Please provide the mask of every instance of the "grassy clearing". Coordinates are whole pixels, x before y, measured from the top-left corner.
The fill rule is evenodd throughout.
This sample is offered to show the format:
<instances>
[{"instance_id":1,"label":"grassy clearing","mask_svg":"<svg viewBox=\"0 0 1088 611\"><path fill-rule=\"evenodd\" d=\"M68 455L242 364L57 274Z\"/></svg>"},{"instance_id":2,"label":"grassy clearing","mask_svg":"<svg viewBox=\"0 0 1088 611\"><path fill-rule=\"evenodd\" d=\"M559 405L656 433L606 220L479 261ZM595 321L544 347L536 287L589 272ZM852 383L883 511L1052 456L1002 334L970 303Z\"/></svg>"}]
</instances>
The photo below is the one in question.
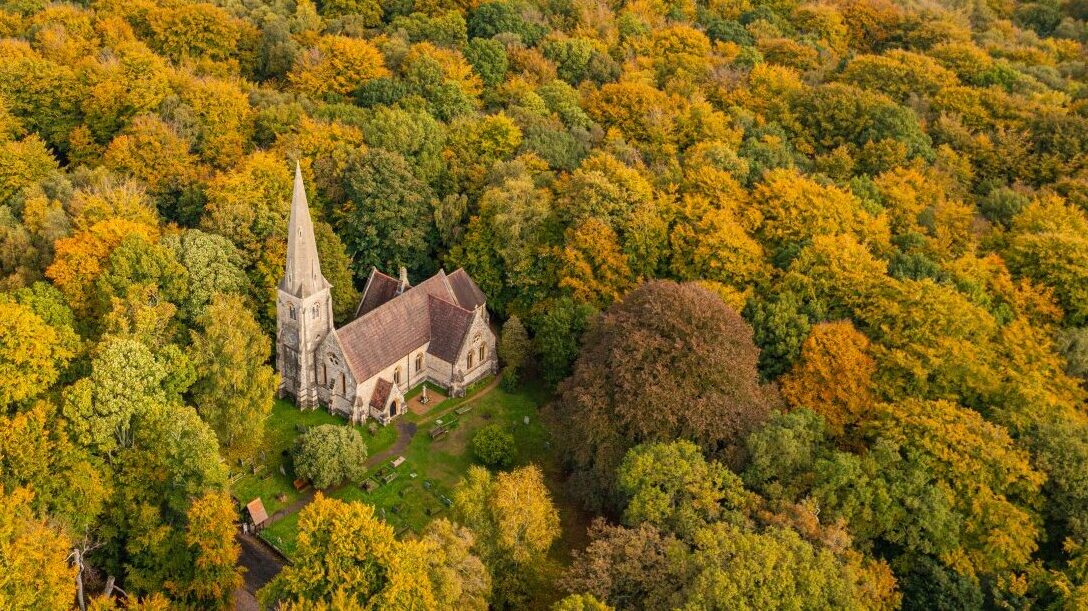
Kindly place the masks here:
<instances>
[{"instance_id":1,"label":"grassy clearing","mask_svg":"<svg viewBox=\"0 0 1088 611\"><path fill-rule=\"evenodd\" d=\"M391 524L399 534L418 533L433 519L448 514L449 509L442 497L450 498L453 487L476 461L471 452L470 444L473 433L484 425L498 423L507 427L514 435L518 449L517 466L550 461L551 455L547 433L537 414L537 408L548 396L540 387L532 386L511 394L498 387L473 401L471 411L459 416L454 411L470 397L448 400L437 406L428 415L417 419L418 432L404 452L405 462L394 470L390 466L395 456L370 471L366 476L378 479L378 473L396 472L396 478L371 492L366 492L356 481L330 494L335 498L350 502L364 502L374 506L377 514ZM294 550L297 533L297 516L273 524L263 535L289 556ZM455 419L457 425L441 439L432 440L429 433L439 419L448 424ZM490 380L486 380L476 388L482 389Z\"/></svg>"},{"instance_id":2,"label":"grassy clearing","mask_svg":"<svg viewBox=\"0 0 1088 611\"><path fill-rule=\"evenodd\" d=\"M299 410L292 402L285 400L276 400L266 424L264 441L254 467L231 464L234 475L243 474L232 482L233 495L244 503L259 497L270 515L276 511L298 500L302 495L294 489L293 482L295 478L289 454L297 436L299 426L311 427L326 424L346 424L345 419L322 410ZM379 427L374 435L370 434L367 426L357 426L367 444L368 454L375 454L391 446L396 440L396 431L394 426Z\"/></svg>"}]
</instances>

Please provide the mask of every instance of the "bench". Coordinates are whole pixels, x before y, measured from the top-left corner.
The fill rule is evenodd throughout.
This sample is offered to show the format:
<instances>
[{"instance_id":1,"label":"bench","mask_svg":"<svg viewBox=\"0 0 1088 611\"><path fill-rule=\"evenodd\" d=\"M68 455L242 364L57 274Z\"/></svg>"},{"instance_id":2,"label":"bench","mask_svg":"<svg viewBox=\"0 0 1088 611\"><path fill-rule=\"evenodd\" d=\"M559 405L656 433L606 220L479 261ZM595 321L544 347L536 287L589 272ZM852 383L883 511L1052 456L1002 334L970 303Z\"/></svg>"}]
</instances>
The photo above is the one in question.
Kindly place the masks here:
<instances>
[{"instance_id":1,"label":"bench","mask_svg":"<svg viewBox=\"0 0 1088 611\"><path fill-rule=\"evenodd\" d=\"M444 426L440 426L435 428L430 431L430 437L434 440L439 438L444 435L448 432L448 428Z\"/></svg>"},{"instance_id":2,"label":"bench","mask_svg":"<svg viewBox=\"0 0 1088 611\"><path fill-rule=\"evenodd\" d=\"M396 479L399 473L393 472L382 478L385 484L389 484L390 483Z\"/></svg>"},{"instance_id":3,"label":"bench","mask_svg":"<svg viewBox=\"0 0 1088 611\"><path fill-rule=\"evenodd\" d=\"M467 413L473 409L473 408L472 404L467 406L461 407L456 409L455 412L458 415L463 415Z\"/></svg>"}]
</instances>

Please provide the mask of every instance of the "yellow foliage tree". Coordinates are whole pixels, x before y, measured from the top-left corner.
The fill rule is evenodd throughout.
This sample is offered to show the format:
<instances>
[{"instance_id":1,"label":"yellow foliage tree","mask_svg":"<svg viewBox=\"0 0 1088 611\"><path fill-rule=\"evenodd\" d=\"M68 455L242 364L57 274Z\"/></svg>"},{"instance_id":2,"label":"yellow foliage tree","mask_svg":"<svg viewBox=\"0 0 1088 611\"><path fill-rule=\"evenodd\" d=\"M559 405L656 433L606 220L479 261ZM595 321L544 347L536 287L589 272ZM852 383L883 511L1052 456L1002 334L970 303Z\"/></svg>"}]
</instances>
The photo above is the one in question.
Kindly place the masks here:
<instances>
[{"instance_id":1,"label":"yellow foliage tree","mask_svg":"<svg viewBox=\"0 0 1088 611\"><path fill-rule=\"evenodd\" d=\"M0 609L71 609L76 593L76 567L69 564L67 558L72 545L68 536L58 531L47 522L36 516L32 506L33 492L18 487L8 494L0 487Z\"/></svg>"},{"instance_id":2,"label":"yellow foliage tree","mask_svg":"<svg viewBox=\"0 0 1088 611\"><path fill-rule=\"evenodd\" d=\"M29 308L19 304L0 300L0 408L39 395L55 382L73 354L69 346L61 340L56 331Z\"/></svg>"},{"instance_id":3,"label":"yellow foliage tree","mask_svg":"<svg viewBox=\"0 0 1088 611\"><path fill-rule=\"evenodd\" d=\"M124 219L115 218L97 222L87 229L56 242L54 262L46 269L46 275L66 297L70 306L76 313L86 313L93 290L93 284L102 272L102 266L112 251L130 234L136 234L150 241L156 241L159 233L157 227Z\"/></svg>"},{"instance_id":4,"label":"yellow foliage tree","mask_svg":"<svg viewBox=\"0 0 1088 611\"><path fill-rule=\"evenodd\" d=\"M855 329L849 320L815 325L803 345L800 359L780 381L782 395L793 408L807 407L822 415L833 432L841 435L845 428L856 424L863 420L872 406L874 362L868 352L869 340Z\"/></svg>"},{"instance_id":5,"label":"yellow foliage tree","mask_svg":"<svg viewBox=\"0 0 1088 611\"><path fill-rule=\"evenodd\" d=\"M292 86L297 90L313 96L321 96L327 94L348 95L367 81L389 75L382 56L374 45L363 39L334 35L321 37L314 47L303 53L289 76Z\"/></svg>"},{"instance_id":6,"label":"yellow foliage tree","mask_svg":"<svg viewBox=\"0 0 1088 611\"><path fill-rule=\"evenodd\" d=\"M559 286L568 289L575 301L603 308L620 299L636 281L624 254L620 249L615 231L599 219L589 218L567 232L566 245L562 253Z\"/></svg>"}]
</instances>

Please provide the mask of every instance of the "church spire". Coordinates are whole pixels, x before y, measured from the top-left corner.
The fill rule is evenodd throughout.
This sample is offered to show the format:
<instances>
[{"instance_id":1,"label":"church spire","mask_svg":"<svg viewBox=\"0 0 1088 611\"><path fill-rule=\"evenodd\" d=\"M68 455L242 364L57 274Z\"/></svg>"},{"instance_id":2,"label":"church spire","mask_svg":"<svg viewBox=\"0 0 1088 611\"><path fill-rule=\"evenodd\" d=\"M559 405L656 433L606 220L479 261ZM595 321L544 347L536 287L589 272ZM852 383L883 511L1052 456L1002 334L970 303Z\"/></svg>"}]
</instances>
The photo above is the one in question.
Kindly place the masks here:
<instances>
[{"instance_id":1,"label":"church spire","mask_svg":"<svg viewBox=\"0 0 1088 611\"><path fill-rule=\"evenodd\" d=\"M329 284L321 272L312 222L308 209L308 204L299 163L296 160L296 168L288 229L288 241L285 274L281 282L281 289L298 297L305 297L323 289L328 288Z\"/></svg>"}]
</instances>

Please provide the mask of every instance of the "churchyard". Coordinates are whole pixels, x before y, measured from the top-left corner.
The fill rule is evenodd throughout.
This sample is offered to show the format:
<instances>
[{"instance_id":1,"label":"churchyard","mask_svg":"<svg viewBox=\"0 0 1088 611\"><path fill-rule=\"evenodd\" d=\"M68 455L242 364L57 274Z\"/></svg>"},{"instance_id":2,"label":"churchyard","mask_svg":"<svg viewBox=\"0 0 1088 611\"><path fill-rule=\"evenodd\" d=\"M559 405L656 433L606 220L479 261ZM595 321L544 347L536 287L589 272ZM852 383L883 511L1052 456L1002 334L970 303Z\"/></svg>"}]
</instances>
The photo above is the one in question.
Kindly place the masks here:
<instances>
[{"instance_id":1,"label":"churchyard","mask_svg":"<svg viewBox=\"0 0 1088 611\"><path fill-rule=\"evenodd\" d=\"M403 451L394 453L370 467L361 482L349 482L325 493L345 501L368 503L401 536L420 532L431 520L449 515L453 487L473 464L479 464L471 449L472 436L479 428L493 423L502 425L513 434L517 450L515 465L554 463L546 431L536 412L548 395L539 386L531 385L512 393L490 386L490 378L473 387L466 397L438 401L424 413L411 412L401 417L405 422L415 424L416 432ZM271 523L260 535L288 557L294 553L299 515L295 512ZM376 456L395 443L396 427L395 423L380 430L375 447L370 449L370 438L366 436L369 456ZM273 426L279 431L276 443L289 450L297 433L285 423L278 423ZM302 497L296 492L283 504L271 506L265 501L269 514ZM313 423L344 422L323 412L307 412L324 414L325 419ZM419 393L417 389L408 395L409 400Z\"/></svg>"},{"instance_id":2,"label":"churchyard","mask_svg":"<svg viewBox=\"0 0 1088 611\"><path fill-rule=\"evenodd\" d=\"M345 419L331 414L324 410L299 410L290 400L276 400L266 425L265 438L256 460L249 464L230 463L232 494L244 504L255 498L260 497L269 515L299 500L303 493L295 488L293 484L295 478L290 466L290 459L286 453L290 452L299 433L307 428L324 424L347 424ZM392 446L396 438L396 427L378 427L373 435L365 424L356 427L362 435L371 454L378 453Z\"/></svg>"}]
</instances>

